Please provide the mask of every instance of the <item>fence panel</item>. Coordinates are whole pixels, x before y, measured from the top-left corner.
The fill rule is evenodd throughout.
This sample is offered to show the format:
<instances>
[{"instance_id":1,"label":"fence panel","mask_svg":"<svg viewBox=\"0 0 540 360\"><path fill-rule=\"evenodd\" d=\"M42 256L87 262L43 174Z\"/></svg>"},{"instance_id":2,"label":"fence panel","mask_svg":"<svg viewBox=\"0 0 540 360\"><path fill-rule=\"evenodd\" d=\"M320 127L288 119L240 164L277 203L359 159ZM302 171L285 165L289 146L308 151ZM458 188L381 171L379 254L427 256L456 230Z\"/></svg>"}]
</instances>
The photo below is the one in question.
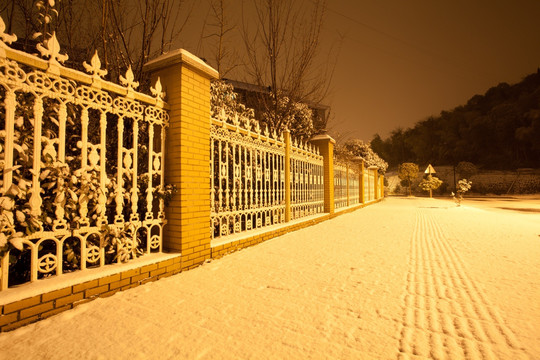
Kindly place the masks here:
<instances>
[{"instance_id":1,"label":"fence panel","mask_svg":"<svg viewBox=\"0 0 540 360\"><path fill-rule=\"evenodd\" d=\"M248 119L241 120L237 119L235 124L230 124L225 117L221 119L213 119L211 130L211 213L212 239L285 222L285 144L282 137L278 137L274 132L271 136L267 131L263 134L258 126L251 130L252 121Z\"/></svg>"},{"instance_id":2,"label":"fence panel","mask_svg":"<svg viewBox=\"0 0 540 360\"><path fill-rule=\"evenodd\" d=\"M349 182L349 205L355 205L359 204L360 200L359 199L359 191L360 177L359 172L357 168L357 166L350 166L349 169L348 174Z\"/></svg>"},{"instance_id":3,"label":"fence panel","mask_svg":"<svg viewBox=\"0 0 540 360\"><path fill-rule=\"evenodd\" d=\"M62 67L58 61L63 59L54 35L41 49L51 58L47 61L10 48L0 40L0 129L0 154L3 165L1 181L1 218L2 234L7 236L0 244L1 266L1 289L50 276L127 260L143 254L161 250L163 227L165 223L163 199L157 200L155 195L164 189L163 167L165 131L168 121L168 115L161 100L160 86L156 84L157 99L134 91L136 85L130 69L123 80L124 87L100 79L105 73L96 54L90 63L84 65L93 76Z\"/></svg>"},{"instance_id":4,"label":"fence panel","mask_svg":"<svg viewBox=\"0 0 540 360\"><path fill-rule=\"evenodd\" d=\"M334 157L334 208L337 209L342 208L347 206L347 167L345 163L341 163Z\"/></svg>"},{"instance_id":5,"label":"fence panel","mask_svg":"<svg viewBox=\"0 0 540 360\"><path fill-rule=\"evenodd\" d=\"M366 202L369 202L375 200L375 174L376 168L375 170L371 169L367 169L366 174L367 172L367 177L366 181L367 181L366 193L367 195Z\"/></svg>"},{"instance_id":6,"label":"fence panel","mask_svg":"<svg viewBox=\"0 0 540 360\"><path fill-rule=\"evenodd\" d=\"M291 148L291 209L291 219L296 219L307 216L324 212L324 186L323 157L319 155L317 149L308 144L298 144L294 142Z\"/></svg>"}]
</instances>

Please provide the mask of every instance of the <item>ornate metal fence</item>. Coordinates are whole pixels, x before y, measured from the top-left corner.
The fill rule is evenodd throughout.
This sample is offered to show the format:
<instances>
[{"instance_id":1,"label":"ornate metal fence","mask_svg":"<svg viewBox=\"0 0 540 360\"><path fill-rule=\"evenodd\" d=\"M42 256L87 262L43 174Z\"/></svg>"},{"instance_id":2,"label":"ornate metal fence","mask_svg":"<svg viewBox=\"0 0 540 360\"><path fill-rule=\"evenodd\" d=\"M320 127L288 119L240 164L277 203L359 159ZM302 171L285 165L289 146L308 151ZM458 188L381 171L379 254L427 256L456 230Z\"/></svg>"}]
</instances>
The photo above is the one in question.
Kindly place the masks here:
<instances>
[{"instance_id":1,"label":"ornate metal fence","mask_svg":"<svg viewBox=\"0 0 540 360\"><path fill-rule=\"evenodd\" d=\"M251 130L251 121L247 118L242 125L237 117L234 124L228 123L224 117L221 121L213 118L211 130L211 213L212 235L215 238L284 222L285 218L285 185L284 170L285 166L284 149L285 145L283 136L277 137L274 132L271 137L267 131L263 135L259 127Z\"/></svg>"},{"instance_id":2,"label":"ornate metal fence","mask_svg":"<svg viewBox=\"0 0 540 360\"><path fill-rule=\"evenodd\" d=\"M154 97L138 93L131 69L121 78L122 86L103 80L106 70L102 70L97 53L85 67L90 75L64 67L59 63L66 60L54 35L37 48L47 60L7 47L15 36L0 33L0 147L0 158L2 166L0 209L2 230L0 239L1 275L0 289L50 276L127 260L142 254L161 251L163 227L165 223L164 202L155 195L164 189L163 169L165 134L168 118L164 105L159 80L153 89Z\"/></svg>"},{"instance_id":3,"label":"ornate metal fence","mask_svg":"<svg viewBox=\"0 0 540 360\"><path fill-rule=\"evenodd\" d=\"M347 167L345 163L340 163L334 157L334 205L335 209L343 208L347 206Z\"/></svg>"},{"instance_id":4,"label":"ornate metal fence","mask_svg":"<svg viewBox=\"0 0 540 360\"><path fill-rule=\"evenodd\" d=\"M229 118L221 113L218 119L212 119L211 134L211 227L212 239L218 238L285 222L285 213L286 209L285 198L286 191L285 176L287 156L286 146L290 146L290 170L291 214L293 219L323 212L324 204L323 171L323 160L315 148L309 145L295 143L288 145L283 135L261 130L257 122L249 119Z\"/></svg>"},{"instance_id":5,"label":"ornate metal fence","mask_svg":"<svg viewBox=\"0 0 540 360\"><path fill-rule=\"evenodd\" d=\"M358 166L350 166L348 170L349 186L349 206L360 204L359 193L360 189L359 188L360 180L360 176Z\"/></svg>"},{"instance_id":6,"label":"ornate metal fence","mask_svg":"<svg viewBox=\"0 0 540 360\"><path fill-rule=\"evenodd\" d=\"M316 149L310 145L302 144L297 144L295 140L291 148L291 218L296 219L306 216L324 212L324 190L323 157L318 154Z\"/></svg>"},{"instance_id":7,"label":"ornate metal fence","mask_svg":"<svg viewBox=\"0 0 540 360\"><path fill-rule=\"evenodd\" d=\"M375 169L370 168L365 170L364 177L364 183L365 199L364 197L365 202L369 202L374 200L376 199L375 195L375 172L378 169Z\"/></svg>"}]
</instances>

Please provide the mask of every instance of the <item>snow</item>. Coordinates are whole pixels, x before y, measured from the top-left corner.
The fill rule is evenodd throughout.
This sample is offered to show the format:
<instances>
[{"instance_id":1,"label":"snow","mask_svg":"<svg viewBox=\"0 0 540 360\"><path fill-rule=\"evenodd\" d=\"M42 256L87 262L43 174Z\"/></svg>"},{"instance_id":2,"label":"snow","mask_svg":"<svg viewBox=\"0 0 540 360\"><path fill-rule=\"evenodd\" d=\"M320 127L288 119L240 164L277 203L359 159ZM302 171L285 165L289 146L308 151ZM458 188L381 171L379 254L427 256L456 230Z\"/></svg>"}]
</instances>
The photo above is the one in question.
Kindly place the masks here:
<instances>
[{"instance_id":1,"label":"snow","mask_svg":"<svg viewBox=\"0 0 540 360\"><path fill-rule=\"evenodd\" d=\"M472 358L515 359L540 358L540 222L538 218L511 211L496 211L471 207L467 201L459 208L450 201L421 198L389 198L382 202L299 231L293 232L211 262L193 270L83 305L40 322L0 335L0 359L49 359L64 358L109 359L378 359Z\"/></svg>"}]
</instances>

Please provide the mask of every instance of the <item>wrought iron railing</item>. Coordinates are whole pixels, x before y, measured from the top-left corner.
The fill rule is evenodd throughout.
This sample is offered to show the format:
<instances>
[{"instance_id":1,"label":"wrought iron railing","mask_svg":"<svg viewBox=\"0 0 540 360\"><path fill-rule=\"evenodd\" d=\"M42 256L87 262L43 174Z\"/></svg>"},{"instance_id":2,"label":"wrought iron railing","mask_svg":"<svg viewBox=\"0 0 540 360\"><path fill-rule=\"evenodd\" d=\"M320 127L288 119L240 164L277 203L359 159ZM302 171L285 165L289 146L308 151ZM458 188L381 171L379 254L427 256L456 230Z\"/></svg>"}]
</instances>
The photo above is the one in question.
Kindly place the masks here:
<instances>
[{"instance_id":1,"label":"wrought iron railing","mask_svg":"<svg viewBox=\"0 0 540 360\"><path fill-rule=\"evenodd\" d=\"M319 155L314 147L294 141L291 148L291 219L296 219L307 216L324 212L324 185L323 162L323 157Z\"/></svg>"},{"instance_id":2,"label":"wrought iron railing","mask_svg":"<svg viewBox=\"0 0 540 360\"><path fill-rule=\"evenodd\" d=\"M370 168L365 170L364 175L364 202L368 202L372 201L376 199L375 195L375 172L378 169L375 169Z\"/></svg>"},{"instance_id":3,"label":"wrought iron railing","mask_svg":"<svg viewBox=\"0 0 540 360\"><path fill-rule=\"evenodd\" d=\"M232 125L224 120L213 119L211 130L211 213L212 235L215 238L283 222L285 218L285 209L284 198L285 194L284 173L284 143L282 137L272 136L267 132L263 135L258 127L252 131L249 125L237 123Z\"/></svg>"},{"instance_id":4,"label":"wrought iron railing","mask_svg":"<svg viewBox=\"0 0 540 360\"><path fill-rule=\"evenodd\" d=\"M336 159L334 159L334 205L335 209L339 209L347 206L347 164L340 162Z\"/></svg>"},{"instance_id":5,"label":"wrought iron railing","mask_svg":"<svg viewBox=\"0 0 540 360\"><path fill-rule=\"evenodd\" d=\"M323 212L324 205L323 160L316 148L308 144L293 142L286 142L283 134L261 130L258 122L251 119L229 118L221 113L218 119L212 119L210 146L211 190L211 228L212 240L243 232L285 222L286 208L286 192L290 190L290 204L291 220L302 217ZM290 188L286 188L286 168L290 168ZM290 166L286 167L286 160L290 161Z\"/></svg>"},{"instance_id":6,"label":"wrought iron railing","mask_svg":"<svg viewBox=\"0 0 540 360\"><path fill-rule=\"evenodd\" d=\"M161 251L163 228L165 220L163 199L156 195L164 190L163 168L165 135L168 118L159 81L152 90L155 96L150 96L134 91L137 86L130 68L121 79L122 86L103 80L105 74L96 52L90 64L83 64L90 75L60 65L68 57L60 53L60 47L54 35L37 48L47 60L8 47L14 36L0 33L0 154L3 171L1 178L1 276L0 289L50 276L127 260L142 254Z\"/></svg>"},{"instance_id":7,"label":"wrought iron railing","mask_svg":"<svg viewBox=\"0 0 540 360\"><path fill-rule=\"evenodd\" d=\"M360 178L358 166L351 166L348 168L349 200L349 206L360 204L360 200L359 196L360 190L359 186L360 182Z\"/></svg>"}]
</instances>

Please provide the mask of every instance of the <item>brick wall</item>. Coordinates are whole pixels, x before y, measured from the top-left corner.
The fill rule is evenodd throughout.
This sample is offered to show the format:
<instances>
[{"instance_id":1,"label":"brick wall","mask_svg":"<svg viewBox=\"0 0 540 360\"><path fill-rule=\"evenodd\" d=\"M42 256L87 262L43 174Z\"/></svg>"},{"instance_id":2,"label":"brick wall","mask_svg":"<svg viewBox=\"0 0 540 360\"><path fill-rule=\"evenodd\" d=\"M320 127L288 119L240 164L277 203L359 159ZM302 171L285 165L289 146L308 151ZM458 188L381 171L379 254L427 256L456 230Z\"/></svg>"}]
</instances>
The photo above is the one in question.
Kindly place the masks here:
<instances>
[{"instance_id":1,"label":"brick wall","mask_svg":"<svg viewBox=\"0 0 540 360\"><path fill-rule=\"evenodd\" d=\"M0 306L0 332L10 331L17 328L49 317L99 297L108 297L119 291L125 290L153 281L179 273L181 269L181 257L178 255L169 259L146 265L138 268L127 270L56 290L5 304Z\"/></svg>"}]
</instances>

